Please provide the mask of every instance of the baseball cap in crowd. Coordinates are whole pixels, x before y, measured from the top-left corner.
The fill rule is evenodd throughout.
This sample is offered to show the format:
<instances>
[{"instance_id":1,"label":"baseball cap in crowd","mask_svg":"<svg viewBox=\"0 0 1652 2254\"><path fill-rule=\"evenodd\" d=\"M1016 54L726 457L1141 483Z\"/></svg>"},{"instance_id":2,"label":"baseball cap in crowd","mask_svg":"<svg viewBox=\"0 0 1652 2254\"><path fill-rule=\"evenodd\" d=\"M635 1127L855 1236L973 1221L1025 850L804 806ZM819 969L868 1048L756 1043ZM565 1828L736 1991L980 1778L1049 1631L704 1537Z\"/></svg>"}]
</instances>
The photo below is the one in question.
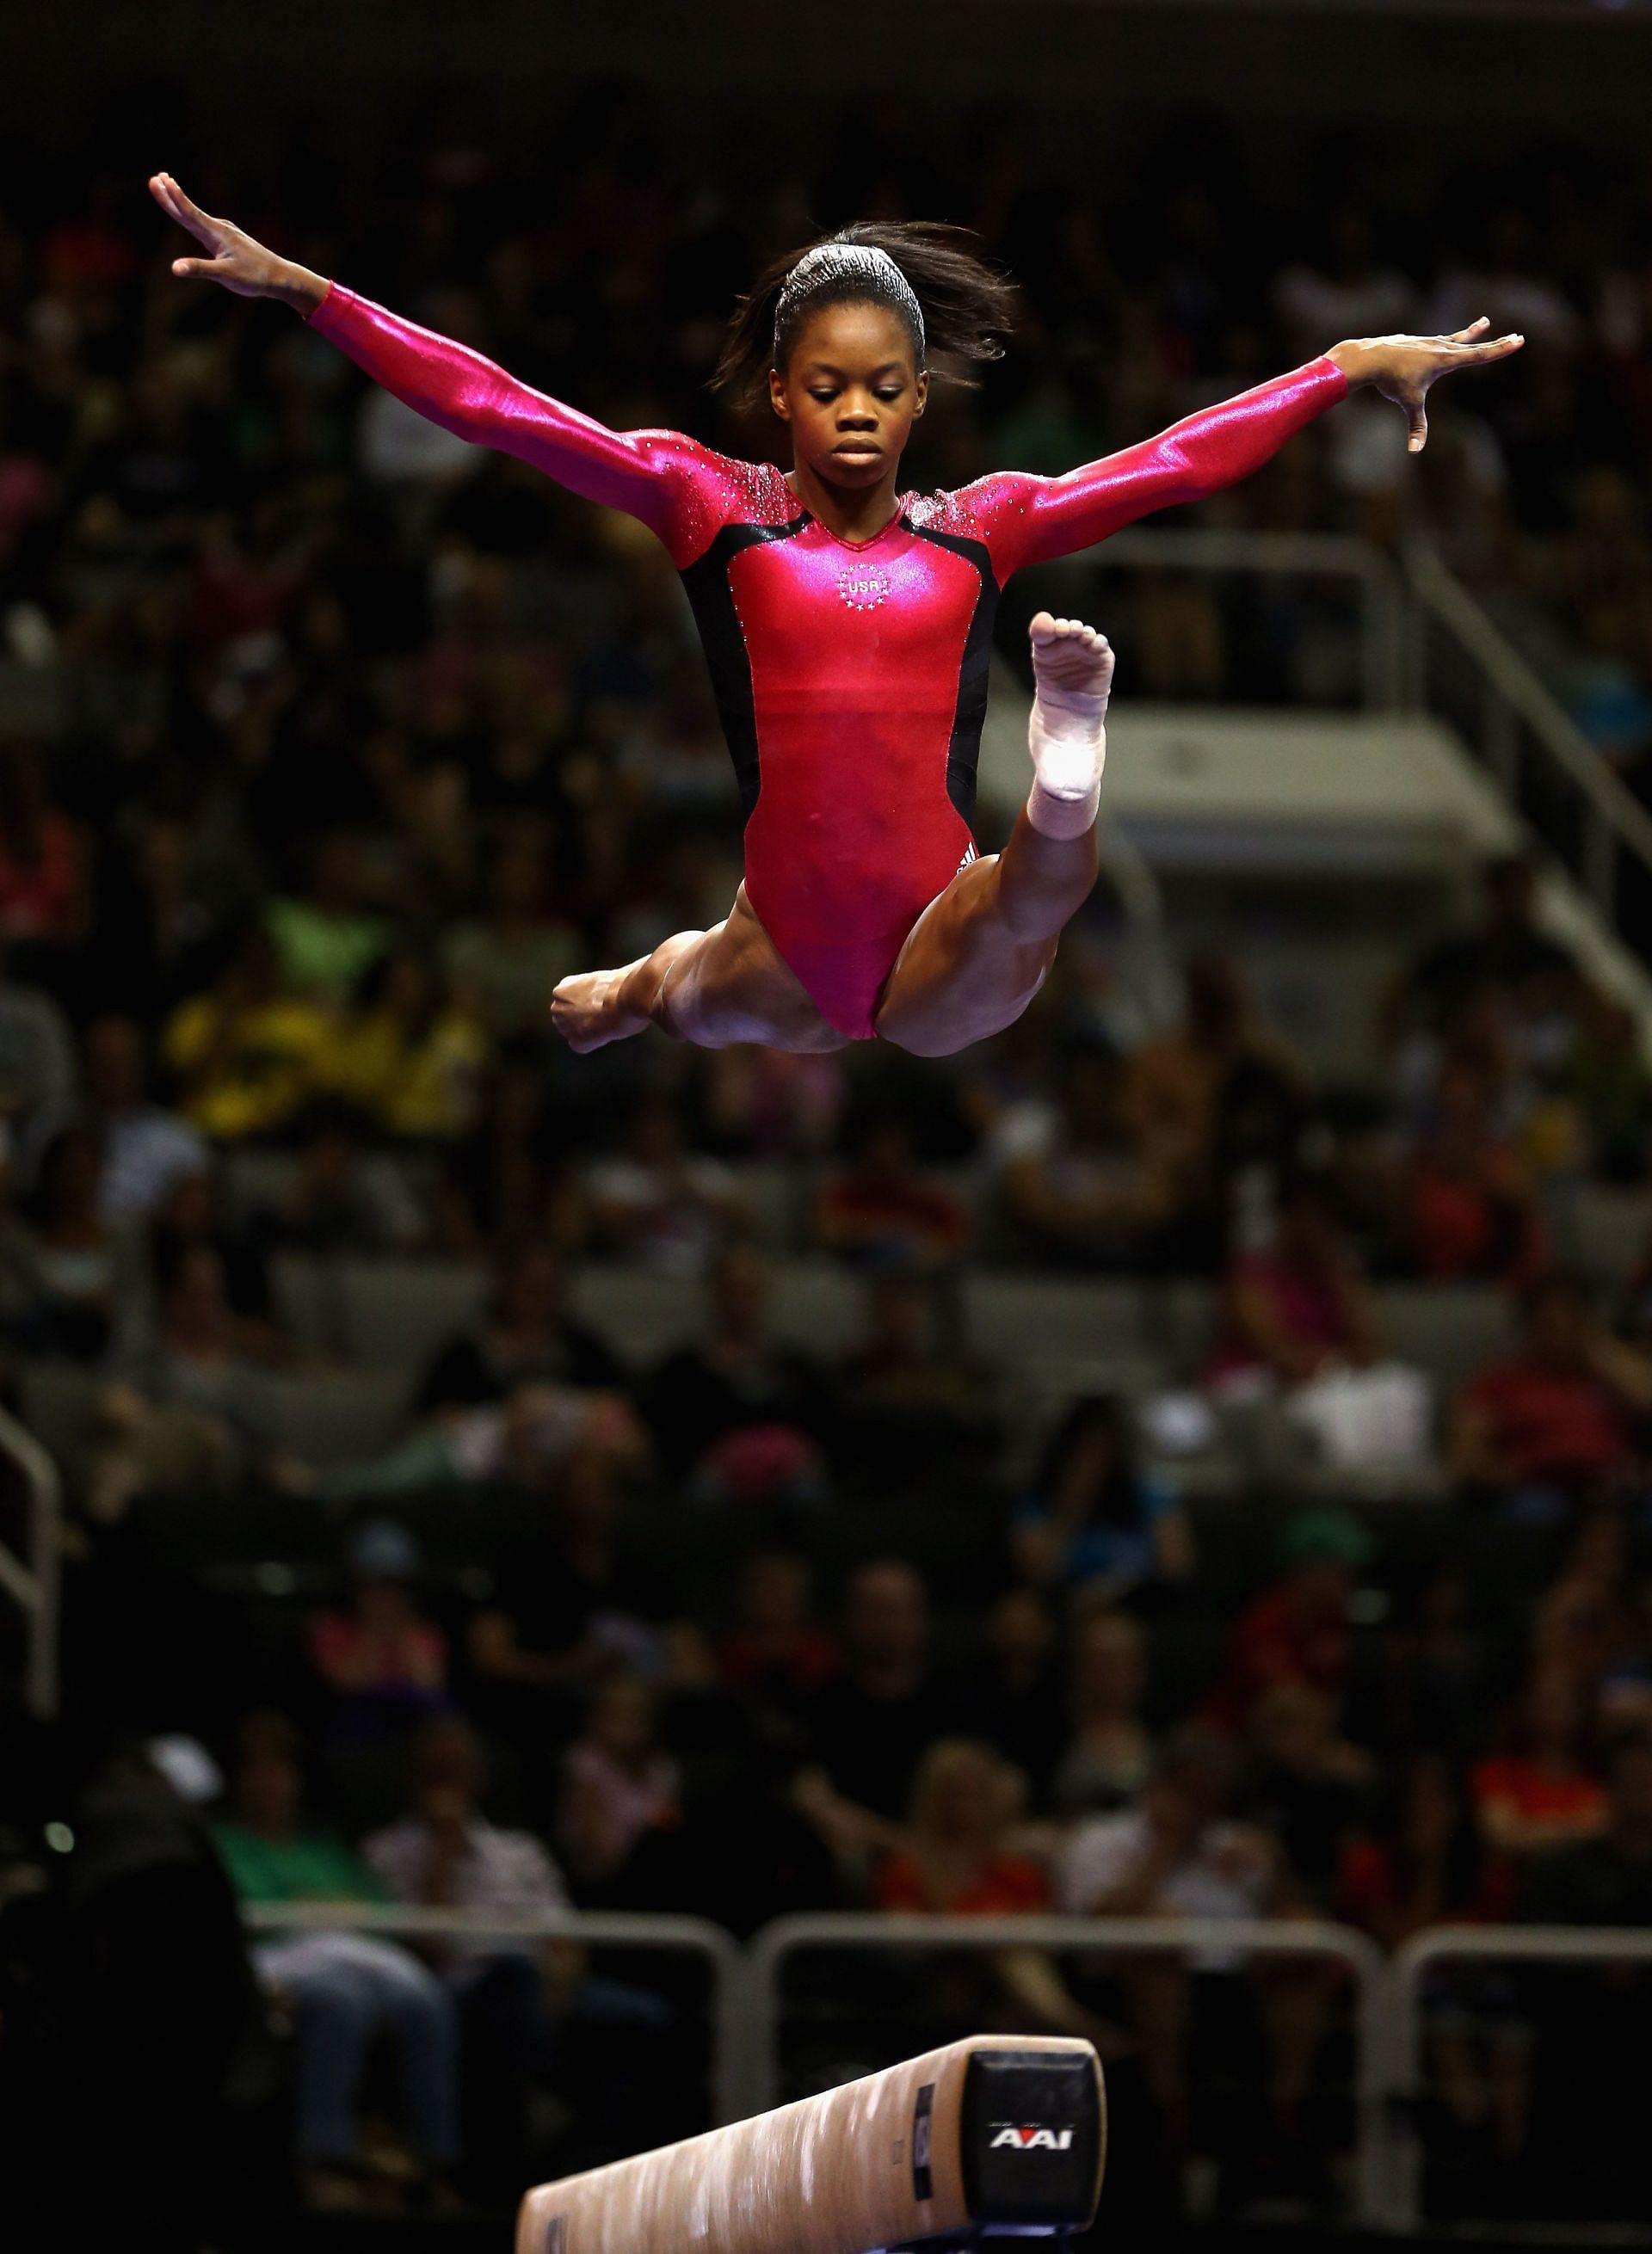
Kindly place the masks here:
<instances>
[{"instance_id":1,"label":"baseball cap in crowd","mask_svg":"<svg viewBox=\"0 0 1652 2254\"><path fill-rule=\"evenodd\" d=\"M1289 1564L1336 1563L1357 1571L1369 1563L1374 1549L1373 1538L1361 1522L1347 1512L1333 1509L1306 1511L1294 1518L1284 1532L1281 1553Z\"/></svg>"}]
</instances>

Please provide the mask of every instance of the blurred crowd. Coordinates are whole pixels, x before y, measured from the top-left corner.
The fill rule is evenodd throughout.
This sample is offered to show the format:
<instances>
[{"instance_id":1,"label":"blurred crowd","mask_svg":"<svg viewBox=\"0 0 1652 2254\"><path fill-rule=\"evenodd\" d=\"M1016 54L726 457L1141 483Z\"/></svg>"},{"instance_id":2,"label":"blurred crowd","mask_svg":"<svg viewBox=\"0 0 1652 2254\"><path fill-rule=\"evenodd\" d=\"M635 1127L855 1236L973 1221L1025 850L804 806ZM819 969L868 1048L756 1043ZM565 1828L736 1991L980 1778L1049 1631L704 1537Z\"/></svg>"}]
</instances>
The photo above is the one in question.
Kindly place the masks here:
<instances>
[{"instance_id":1,"label":"blurred crowd","mask_svg":"<svg viewBox=\"0 0 1652 2254\"><path fill-rule=\"evenodd\" d=\"M574 1060L549 1040L551 984L724 914L739 872L736 802L684 603L646 537L416 421L285 312L178 284L139 171L63 184L17 174L0 217L0 1390L26 1409L42 1367L85 1381L86 1442L74 1462L68 1700L77 1726L144 1735L91 1784L45 2013L8 2005L0 2074L37 2038L48 2091L105 2005L75 1973L74 1920L130 1882L132 1825L195 1904L174 1930L218 1996L240 1902L693 1909L744 1932L788 1909L1338 1916L1391 1946L1438 1920L1652 1921L1652 1258L1605 1304L1560 1264L1571 1191L1648 1184L1652 1085L1634 1021L1542 927L1526 863L1500 860L1461 920L1400 961L1360 1086L1326 1086L1269 1024L1229 957L1190 959L1176 1012L1144 1027L1111 982L1105 897L1023 1025L951 1063L676 1051L653 1038ZM1522 359L1443 410L1420 466L1390 410L1348 407L1208 513L1214 522L1432 542L1515 627L1588 735L1637 788L1652 734L1652 254L1647 184L1559 144L1472 180L1368 152L1302 153L1290 199L1270 200L1226 136L1194 120L1088 179L1047 172L1030 119L986 118L952 151L878 106L805 173L760 133L690 158L645 92L588 88L526 164L452 109L387 149L265 171L224 145L164 154L202 204L618 424L679 424L739 452L770 446L704 393L725 312L763 256L855 214L967 218L1024 284L1027 315L1005 362L926 421L925 482L1071 466L1349 334L1455 327L1480 312L1529 337ZM321 1922L241 1956L250 2020L282 2021L305 2195L332 2208L497 2193L572 2118L591 2150L671 2133L693 2071L694 2000L647 1964L594 1963L567 1943L408 1942ZM1016 2025L1095 2035L1165 2177L1214 2152L1230 2198L1335 2199L1348 1995L1313 1967L1100 1966L1011 1949L816 1997L821 2064L853 2061L894 1993L905 2032ZM290 1445L280 1389L327 1366L275 1280L292 1257L486 1264L483 1311L407 1376L399 1423L326 1463ZM1208 1284L1208 1331L1152 1401L1079 1386L1029 1402L960 1323L960 1278L990 1269ZM1530 2197L1534 2102L1564 1999L1485 1977L1427 1996L1438 2201ZM1131 694L1320 698L1334 654L1284 598L1262 616L1168 580L1128 595ZM1173 1465L1256 1410L1293 1410L1320 1450L1297 1508L1194 1508ZM1505 1292L1514 1342L1446 1386L1382 1320L1383 1283ZM592 1261L704 1289L694 1341L661 1358L577 1319L568 1275ZM771 1316L772 1251L840 1264L864 1294L862 1336L840 1356L781 1335ZM1350 1502L1338 1471L1436 1472L1424 1537ZM332 1591L213 1575L256 1518L265 1559L322 1542ZM363 2125L387 2062L402 2146L387 2160ZM245 2063L243 2027L191 2052Z\"/></svg>"}]
</instances>

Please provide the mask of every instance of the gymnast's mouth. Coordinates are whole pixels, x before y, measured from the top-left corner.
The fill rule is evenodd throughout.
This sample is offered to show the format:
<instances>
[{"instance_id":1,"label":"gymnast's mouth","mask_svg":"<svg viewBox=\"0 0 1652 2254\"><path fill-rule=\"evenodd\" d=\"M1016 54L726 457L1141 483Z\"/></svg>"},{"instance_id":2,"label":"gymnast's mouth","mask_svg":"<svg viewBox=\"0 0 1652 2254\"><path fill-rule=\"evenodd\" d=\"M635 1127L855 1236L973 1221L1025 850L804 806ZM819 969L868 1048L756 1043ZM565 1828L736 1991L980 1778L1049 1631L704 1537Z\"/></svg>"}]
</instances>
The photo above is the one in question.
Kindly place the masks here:
<instances>
[{"instance_id":1,"label":"gymnast's mouth","mask_svg":"<svg viewBox=\"0 0 1652 2254\"><path fill-rule=\"evenodd\" d=\"M840 444L832 450L834 456L857 458L880 458L883 451L879 446L865 441L847 441Z\"/></svg>"}]
</instances>

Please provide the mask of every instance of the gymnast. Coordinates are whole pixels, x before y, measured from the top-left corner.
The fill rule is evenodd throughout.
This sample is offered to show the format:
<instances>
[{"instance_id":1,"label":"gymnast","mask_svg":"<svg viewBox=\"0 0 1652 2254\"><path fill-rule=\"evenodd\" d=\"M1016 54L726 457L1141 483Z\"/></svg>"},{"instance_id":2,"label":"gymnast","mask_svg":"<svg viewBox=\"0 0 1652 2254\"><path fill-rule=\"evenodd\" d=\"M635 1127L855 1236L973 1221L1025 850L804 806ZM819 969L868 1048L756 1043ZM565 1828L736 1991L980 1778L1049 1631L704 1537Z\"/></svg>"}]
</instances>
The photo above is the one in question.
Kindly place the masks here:
<instances>
[{"instance_id":1,"label":"gymnast","mask_svg":"<svg viewBox=\"0 0 1652 2254\"><path fill-rule=\"evenodd\" d=\"M970 828L996 601L1012 572L1085 549L1151 511L1199 500L1258 470L1286 440L1357 386L1370 385L1407 414L1411 452L1426 443L1425 393L1439 376L1516 352L1521 337L1486 338L1484 318L1452 335L1345 340L1302 368L1192 416L1156 438L1060 477L997 472L956 491L920 495L899 486L902 452L926 406L932 370L997 357L1013 308L1011 285L975 256L962 231L927 223L855 225L769 267L738 307L715 380L738 396L766 397L791 432L793 469L732 459L672 430L614 431L522 383L472 350L426 331L266 249L230 222L206 216L164 172L150 180L154 199L211 254L175 259L172 272L288 304L402 402L466 440L516 454L582 497L626 511L655 532L681 574L697 623L746 809L745 878L725 921L668 939L637 963L562 980L550 1004L555 1026L581 1053L656 1026L678 1039L713 1048L741 1041L812 1052L877 1036L920 1055L947 1055L998 1032L1022 1014L1050 972L1060 932L1092 890L1112 650L1093 627L1041 612L1032 620L1032 790L1005 847L979 858Z\"/></svg>"}]
</instances>

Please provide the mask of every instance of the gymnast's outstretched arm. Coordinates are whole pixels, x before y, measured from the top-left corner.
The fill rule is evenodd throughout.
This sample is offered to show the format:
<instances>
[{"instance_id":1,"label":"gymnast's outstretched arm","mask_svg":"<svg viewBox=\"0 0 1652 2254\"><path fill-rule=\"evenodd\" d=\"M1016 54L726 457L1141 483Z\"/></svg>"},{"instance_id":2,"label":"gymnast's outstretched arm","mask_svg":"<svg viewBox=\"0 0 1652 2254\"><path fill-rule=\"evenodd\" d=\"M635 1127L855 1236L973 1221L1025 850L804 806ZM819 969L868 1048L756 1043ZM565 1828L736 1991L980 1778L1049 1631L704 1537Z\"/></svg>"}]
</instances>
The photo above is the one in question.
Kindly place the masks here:
<instances>
[{"instance_id":1,"label":"gymnast's outstretched arm","mask_svg":"<svg viewBox=\"0 0 1652 2254\"><path fill-rule=\"evenodd\" d=\"M1204 410L1147 441L1055 478L1011 473L988 478L957 498L982 523L1000 581L1024 565L1076 552L1156 510L1206 498L1259 470L1289 438L1358 386L1368 384L1402 408L1408 418L1410 451L1419 452L1426 439L1425 394L1434 381L1455 369L1499 360L1521 347L1518 335L1485 340L1483 319L1449 338L1394 337L1345 342L1306 366Z\"/></svg>"},{"instance_id":2,"label":"gymnast's outstretched arm","mask_svg":"<svg viewBox=\"0 0 1652 2254\"><path fill-rule=\"evenodd\" d=\"M237 295L274 298L290 305L357 362L371 378L418 412L469 443L493 447L523 458L582 498L622 509L674 544L684 486L708 455L692 439L665 430L616 432L519 381L475 351L407 320L265 248L232 223L201 214L168 173L159 173L149 184L157 201L214 255L173 261L174 273L216 281Z\"/></svg>"}]
</instances>

